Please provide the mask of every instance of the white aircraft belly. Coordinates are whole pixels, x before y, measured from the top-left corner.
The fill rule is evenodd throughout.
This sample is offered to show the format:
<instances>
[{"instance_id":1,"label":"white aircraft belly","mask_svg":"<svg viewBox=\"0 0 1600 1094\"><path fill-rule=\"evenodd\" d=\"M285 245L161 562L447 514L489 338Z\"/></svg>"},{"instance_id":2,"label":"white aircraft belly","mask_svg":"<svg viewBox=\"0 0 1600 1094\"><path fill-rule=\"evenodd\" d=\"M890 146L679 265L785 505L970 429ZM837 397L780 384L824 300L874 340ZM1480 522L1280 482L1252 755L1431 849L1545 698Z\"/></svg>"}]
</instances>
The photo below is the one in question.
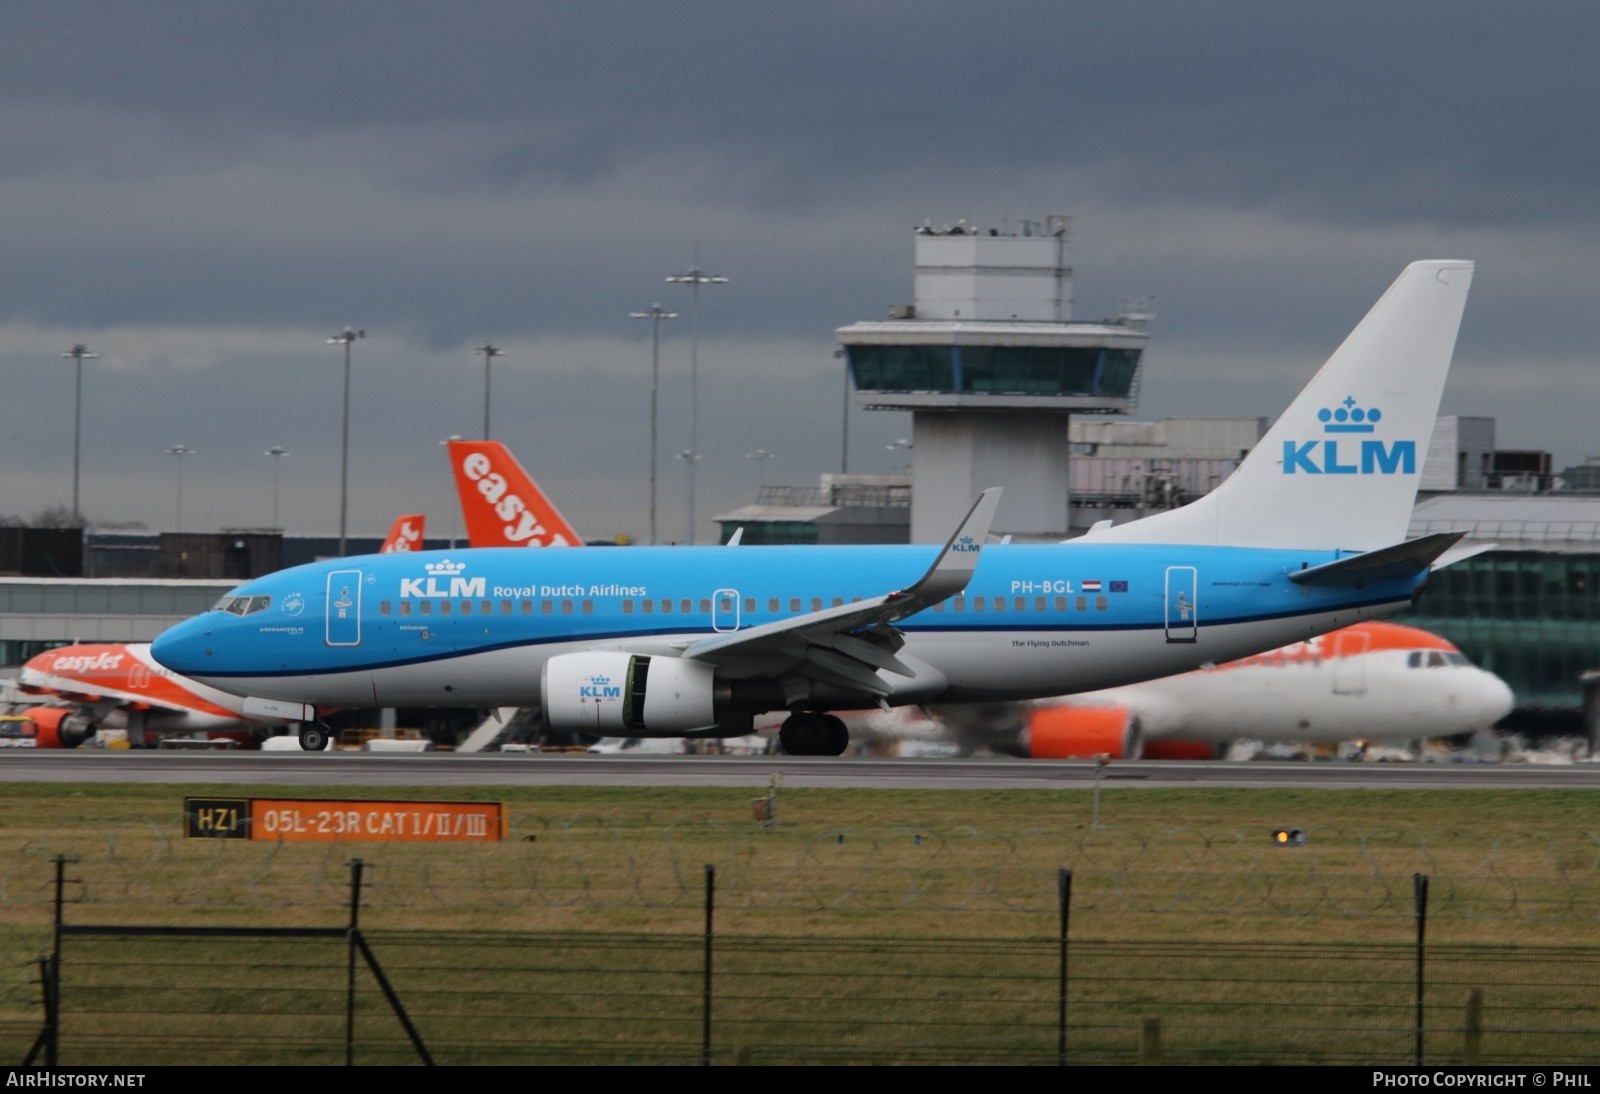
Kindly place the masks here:
<instances>
[{"instance_id":1,"label":"white aircraft belly","mask_svg":"<svg viewBox=\"0 0 1600 1094\"><path fill-rule=\"evenodd\" d=\"M1207 664L1222 663L1263 648L1284 645L1382 613L1368 610L1358 614L1347 609L1340 613L1200 627L1196 642L1168 642L1160 629L1053 632L1019 631L993 632L976 641L970 634L915 633L907 649L944 673L951 685L942 702L980 702L1003 694L1041 698L1104 688L1136 679L1185 673Z\"/></svg>"}]
</instances>

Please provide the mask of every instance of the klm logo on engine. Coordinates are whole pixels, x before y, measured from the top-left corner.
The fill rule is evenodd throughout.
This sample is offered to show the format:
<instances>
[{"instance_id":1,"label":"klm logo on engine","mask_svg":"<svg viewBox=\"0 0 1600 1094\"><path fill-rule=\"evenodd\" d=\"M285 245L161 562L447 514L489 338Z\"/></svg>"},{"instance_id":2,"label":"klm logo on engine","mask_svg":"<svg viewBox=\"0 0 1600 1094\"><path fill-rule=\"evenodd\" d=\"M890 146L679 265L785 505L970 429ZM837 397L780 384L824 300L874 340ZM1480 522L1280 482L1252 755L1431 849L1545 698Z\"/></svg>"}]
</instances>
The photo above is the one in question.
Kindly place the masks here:
<instances>
[{"instance_id":1,"label":"klm logo on engine","mask_svg":"<svg viewBox=\"0 0 1600 1094\"><path fill-rule=\"evenodd\" d=\"M1325 436L1322 440L1299 441L1289 440L1283 441L1283 474L1411 475L1416 473L1416 441L1400 440L1387 443L1380 438L1360 436L1374 434L1383 416L1378 407L1368 409L1358 406L1353 397L1347 397L1337 409L1323 408L1317 411Z\"/></svg>"},{"instance_id":2,"label":"klm logo on engine","mask_svg":"<svg viewBox=\"0 0 1600 1094\"><path fill-rule=\"evenodd\" d=\"M592 699L598 701L609 699L620 699L622 694L622 688L611 683L609 675L597 674L590 677L579 686L579 697L583 699Z\"/></svg>"},{"instance_id":3,"label":"klm logo on engine","mask_svg":"<svg viewBox=\"0 0 1600 1094\"><path fill-rule=\"evenodd\" d=\"M402 578L400 593L401 597L470 599L485 597L486 579L481 577L468 578L461 576L466 568L464 564L443 559L437 562L426 564L425 569L428 576L421 578Z\"/></svg>"}]
</instances>

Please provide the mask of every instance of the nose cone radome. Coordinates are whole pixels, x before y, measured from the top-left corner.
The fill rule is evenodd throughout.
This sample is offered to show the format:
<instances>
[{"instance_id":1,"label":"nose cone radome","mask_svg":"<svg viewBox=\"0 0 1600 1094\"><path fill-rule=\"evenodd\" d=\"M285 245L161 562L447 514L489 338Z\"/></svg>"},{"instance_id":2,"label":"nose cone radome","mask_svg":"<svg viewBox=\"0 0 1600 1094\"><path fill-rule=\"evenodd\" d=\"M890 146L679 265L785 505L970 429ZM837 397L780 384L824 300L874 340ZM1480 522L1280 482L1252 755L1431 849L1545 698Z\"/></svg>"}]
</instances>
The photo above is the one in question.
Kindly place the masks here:
<instances>
[{"instance_id":1,"label":"nose cone radome","mask_svg":"<svg viewBox=\"0 0 1600 1094\"><path fill-rule=\"evenodd\" d=\"M203 617L195 617L172 626L155 639L151 647L151 656L162 666L182 675L199 675L204 672L210 652L211 630L210 622Z\"/></svg>"},{"instance_id":2,"label":"nose cone radome","mask_svg":"<svg viewBox=\"0 0 1600 1094\"><path fill-rule=\"evenodd\" d=\"M1508 715L1515 706L1515 697L1510 687L1498 675L1482 670L1472 692L1472 700L1478 708L1484 727L1492 726Z\"/></svg>"}]
</instances>

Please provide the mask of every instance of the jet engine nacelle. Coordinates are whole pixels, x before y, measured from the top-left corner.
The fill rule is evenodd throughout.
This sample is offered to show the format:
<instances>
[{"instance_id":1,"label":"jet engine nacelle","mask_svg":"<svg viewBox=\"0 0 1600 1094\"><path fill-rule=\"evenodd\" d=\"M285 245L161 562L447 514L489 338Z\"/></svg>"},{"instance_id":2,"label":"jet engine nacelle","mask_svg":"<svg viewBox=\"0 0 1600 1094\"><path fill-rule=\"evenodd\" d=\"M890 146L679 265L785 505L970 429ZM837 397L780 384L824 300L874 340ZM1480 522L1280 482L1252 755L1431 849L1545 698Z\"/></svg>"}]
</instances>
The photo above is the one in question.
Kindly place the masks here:
<instances>
[{"instance_id":1,"label":"jet engine nacelle","mask_svg":"<svg viewBox=\"0 0 1600 1094\"><path fill-rule=\"evenodd\" d=\"M73 707L45 707L28 708L23 714L36 725L35 748L76 748L95 734L96 724Z\"/></svg>"},{"instance_id":2,"label":"jet engine nacelle","mask_svg":"<svg viewBox=\"0 0 1600 1094\"><path fill-rule=\"evenodd\" d=\"M1114 759L1136 759L1141 757L1142 735L1138 719L1129 709L1117 707L1077 707L1063 706L1038 707L1028 715L1026 726L1028 755L1033 758L1065 759L1094 758L1102 754Z\"/></svg>"},{"instance_id":3,"label":"jet engine nacelle","mask_svg":"<svg viewBox=\"0 0 1600 1094\"><path fill-rule=\"evenodd\" d=\"M712 665L673 657L637 655L623 652L597 651L554 656L545 663L541 681L542 708L547 728L553 732L594 734L605 737L676 736L717 727L717 688Z\"/></svg>"}]
</instances>

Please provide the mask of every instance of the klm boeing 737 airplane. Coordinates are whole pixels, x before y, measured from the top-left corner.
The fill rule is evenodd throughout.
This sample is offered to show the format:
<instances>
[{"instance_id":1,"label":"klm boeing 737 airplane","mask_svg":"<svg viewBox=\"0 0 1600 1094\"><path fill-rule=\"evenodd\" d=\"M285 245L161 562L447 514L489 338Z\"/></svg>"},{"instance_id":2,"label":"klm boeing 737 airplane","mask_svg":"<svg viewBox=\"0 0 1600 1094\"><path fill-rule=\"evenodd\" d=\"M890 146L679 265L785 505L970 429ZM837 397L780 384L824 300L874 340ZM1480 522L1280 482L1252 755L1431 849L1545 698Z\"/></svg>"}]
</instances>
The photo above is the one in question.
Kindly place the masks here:
<instances>
[{"instance_id":1,"label":"klm boeing 737 airplane","mask_svg":"<svg viewBox=\"0 0 1600 1094\"><path fill-rule=\"evenodd\" d=\"M1166 676L1269 650L1396 610L1419 595L1430 570L1476 551L1456 547L1459 533L1404 539L1473 271L1470 261L1424 261L1407 268L1228 480L1190 505L1056 544L987 544L1000 490L985 490L944 546L636 547L565 552L498 548L348 558L295 567L243 584L209 611L169 629L153 643L153 656L169 669L239 696L251 716L298 722L301 747L319 751L327 738L318 716L347 707L537 707L550 730L616 737L740 736L751 732L754 715L786 710L779 741L789 754L838 755L848 746L848 730L832 711L1044 698Z\"/></svg>"}]
</instances>

